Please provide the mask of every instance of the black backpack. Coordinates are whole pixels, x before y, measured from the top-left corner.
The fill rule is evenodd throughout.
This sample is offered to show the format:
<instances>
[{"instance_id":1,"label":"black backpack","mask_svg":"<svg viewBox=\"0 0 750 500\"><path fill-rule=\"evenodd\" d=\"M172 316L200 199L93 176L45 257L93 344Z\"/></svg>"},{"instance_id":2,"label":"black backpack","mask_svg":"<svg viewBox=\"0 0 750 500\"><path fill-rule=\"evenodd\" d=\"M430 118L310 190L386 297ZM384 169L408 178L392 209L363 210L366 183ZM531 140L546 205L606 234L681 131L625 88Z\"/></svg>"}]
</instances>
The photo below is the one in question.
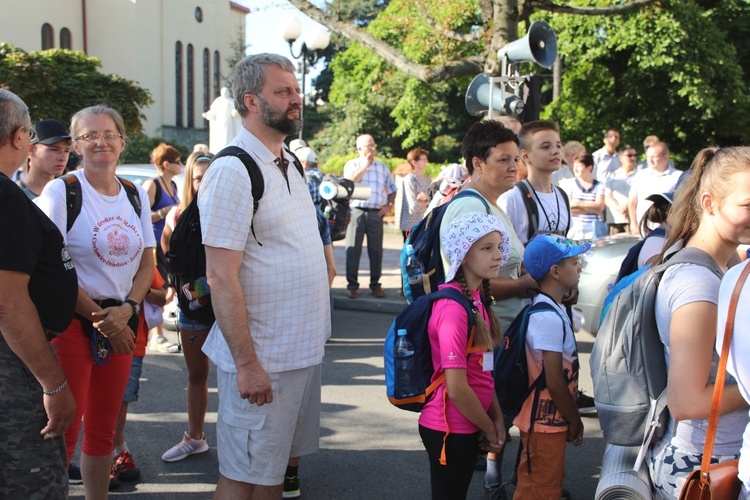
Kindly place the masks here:
<instances>
[{"instance_id":1,"label":"black backpack","mask_svg":"<svg viewBox=\"0 0 750 500\"><path fill-rule=\"evenodd\" d=\"M518 181L515 186L519 188L527 212L528 224L527 242L531 240L538 233L539 215L537 204L531 192L533 189L527 180ZM556 191L563 199L568 215L568 220L565 232L560 236L566 236L570 229L572 219L569 201L567 193L557 186L553 185L553 192Z\"/></svg>"},{"instance_id":2,"label":"black backpack","mask_svg":"<svg viewBox=\"0 0 750 500\"><path fill-rule=\"evenodd\" d=\"M66 231L69 232L81 211L82 205L82 193L80 181L74 174L70 173L60 178L65 184L67 216ZM140 219L141 214L141 202L137 188L133 182L120 177L116 177L125 190L128 199Z\"/></svg>"},{"instance_id":3,"label":"black backpack","mask_svg":"<svg viewBox=\"0 0 750 500\"><path fill-rule=\"evenodd\" d=\"M210 289L206 280L206 260L205 249L202 243L202 235L199 212L196 195L180 215L173 231L170 241L170 249L166 254L168 273L172 284L175 288L180 310L187 318L205 325L210 325L216 320L211 303ZM252 156L237 146L228 146L222 150L213 158L211 163L222 157L233 156L241 160L250 176L252 186L253 212L256 213L265 188L263 176ZM303 167L293 155L295 167L304 179ZM251 231L258 244L262 244L257 239L251 223Z\"/></svg>"},{"instance_id":4,"label":"black backpack","mask_svg":"<svg viewBox=\"0 0 750 500\"><path fill-rule=\"evenodd\" d=\"M330 233L332 241L338 241L344 239L346 234L347 228L351 218L350 200L351 194L354 189L354 181L340 177L329 175L323 177L323 181L333 181L346 188L350 194L348 198L344 199L340 199L322 200L321 207L328 221Z\"/></svg>"}]
</instances>

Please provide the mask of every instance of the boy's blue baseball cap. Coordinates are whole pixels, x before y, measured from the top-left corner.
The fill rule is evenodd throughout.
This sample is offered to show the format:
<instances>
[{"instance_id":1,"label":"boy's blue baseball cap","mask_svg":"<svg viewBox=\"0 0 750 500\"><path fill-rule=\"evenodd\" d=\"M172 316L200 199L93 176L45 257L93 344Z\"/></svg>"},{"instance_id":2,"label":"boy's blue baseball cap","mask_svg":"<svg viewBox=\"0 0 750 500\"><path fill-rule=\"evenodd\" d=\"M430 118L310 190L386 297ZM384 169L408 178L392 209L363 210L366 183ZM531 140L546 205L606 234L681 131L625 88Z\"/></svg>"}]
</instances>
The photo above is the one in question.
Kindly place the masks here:
<instances>
[{"instance_id":1,"label":"boy's blue baseball cap","mask_svg":"<svg viewBox=\"0 0 750 500\"><path fill-rule=\"evenodd\" d=\"M550 270L553 265L557 265L563 259L580 255L588 251L591 247L591 243L579 242L558 235L548 234L541 234L534 237L528 244L525 249L523 262L526 270L536 282L540 281Z\"/></svg>"}]
</instances>

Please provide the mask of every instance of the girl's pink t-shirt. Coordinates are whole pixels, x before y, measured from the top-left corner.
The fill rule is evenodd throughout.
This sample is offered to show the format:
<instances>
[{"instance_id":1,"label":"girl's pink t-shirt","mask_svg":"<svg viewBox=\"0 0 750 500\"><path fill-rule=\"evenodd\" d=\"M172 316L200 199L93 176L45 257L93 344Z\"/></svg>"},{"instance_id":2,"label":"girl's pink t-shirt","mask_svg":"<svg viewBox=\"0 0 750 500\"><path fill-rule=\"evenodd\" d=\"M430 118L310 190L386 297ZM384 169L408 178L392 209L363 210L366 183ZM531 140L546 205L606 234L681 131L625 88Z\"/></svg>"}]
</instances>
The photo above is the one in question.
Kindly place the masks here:
<instances>
[{"instance_id":1,"label":"girl's pink t-shirt","mask_svg":"<svg viewBox=\"0 0 750 500\"><path fill-rule=\"evenodd\" d=\"M432 359L435 370L432 380L440 376L446 368L465 369L469 386L476 394L485 410L489 410L494 390L494 382L491 371L484 371L482 366L483 352L477 352L470 355L467 362L466 348L468 340L468 317L463 306L450 299L441 299L435 302L428 324L428 333L432 350ZM438 431L446 431L446 418L450 433L461 434L472 434L480 429L469 421L453 403L445 392L446 386L444 381L436 390L434 395L422 409L419 419L419 425ZM488 322L488 314L481 303L479 291L472 291L472 296L476 302L480 304L478 309L484 320ZM438 288L452 287L460 291L460 286L454 282L438 286ZM445 395L445 405L443 400Z\"/></svg>"}]
</instances>

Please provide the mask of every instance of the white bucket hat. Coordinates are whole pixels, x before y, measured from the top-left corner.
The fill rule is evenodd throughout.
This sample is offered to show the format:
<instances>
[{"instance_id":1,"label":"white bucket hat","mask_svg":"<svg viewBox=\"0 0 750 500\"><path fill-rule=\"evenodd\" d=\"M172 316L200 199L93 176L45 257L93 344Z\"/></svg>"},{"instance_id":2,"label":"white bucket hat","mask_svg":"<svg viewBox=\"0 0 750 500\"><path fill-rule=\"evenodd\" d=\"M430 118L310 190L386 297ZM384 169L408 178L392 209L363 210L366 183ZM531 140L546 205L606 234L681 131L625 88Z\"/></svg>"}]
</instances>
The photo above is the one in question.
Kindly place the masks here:
<instances>
[{"instance_id":1,"label":"white bucket hat","mask_svg":"<svg viewBox=\"0 0 750 500\"><path fill-rule=\"evenodd\" d=\"M445 276L445 283L453 280L467 253L475 242L493 231L499 232L501 236L500 248L503 256L501 266L505 266L509 259L511 248L510 234L505 225L500 219L493 215L476 211L460 215L451 221L449 225L441 236L441 245L451 264Z\"/></svg>"}]
</instances>

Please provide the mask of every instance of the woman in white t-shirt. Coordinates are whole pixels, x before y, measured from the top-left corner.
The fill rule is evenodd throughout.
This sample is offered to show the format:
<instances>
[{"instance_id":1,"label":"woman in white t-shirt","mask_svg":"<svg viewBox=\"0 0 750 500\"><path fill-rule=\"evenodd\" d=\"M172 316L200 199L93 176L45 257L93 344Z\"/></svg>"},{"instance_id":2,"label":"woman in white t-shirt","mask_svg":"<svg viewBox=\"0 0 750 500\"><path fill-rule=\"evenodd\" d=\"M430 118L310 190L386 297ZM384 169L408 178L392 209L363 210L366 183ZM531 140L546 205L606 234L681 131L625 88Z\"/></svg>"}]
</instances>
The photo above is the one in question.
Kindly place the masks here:
<instances>
[{"instance_id":1,"label":"woman in white t-shirt","mask_svg":"<svg viewBox=\"0 0 750 500\"><path fill-rule=\"evenodd\" d=\"M682 244L684 251L701 252L712 259L718 268L714 271L697 264L678 264L667 269L660 281L655 303L656 322L664 347L668 370L667 402L671 418L664 436L652 447L648 462L653 484L659 498L672 499L678 496L686 477L695 467L700 466L719 355L714 351L720 278L716 273L726 269L739 244L750 242L750 211L747 204L750 199L750 147L701 150L693 162L694 175L680 187L668 219L670 233L664 249L653 264L662 263L673 244ZM739 430L748 424L747 405L734 380L727 380L711 461L715 463L738 458L742 441Z\"/></svg>"},{"instance_id":2,"label":"woman in white t-shirt","mask_svg":"<svg viewBox=\"0 0 750 500\"><path fill-rule=\"evenodd\" d=\"M746 281L738 300L730 349L727 365L727 373L736 378L738 386L745 400L750 402L750 350L750 322L741 320L744 313L750 309L750 282ZM750 265L750 260L729 269L722 281L719 293L716 350L720 354L722 347L725 327L732 293L739 278L745 267ZM743 484L743 488L741 498L745 499L750 498L750 425L745 426L739 464L739 477Z\"/></svg>"},{"instance_id":3,"label":"woman in white t-shirt","mask_svg":"<svg viewBox=\"0 0 750 500\"><path fill-rule=\"evenodd\" d=\"M141 187L119 181L115 175L118 159L126 144L124 123L118 112L105 106L92 106L76 113L71 120L70 134L73 138L75 151L82 157L82 168L72 173L80 187L81 209L68 232L67 186L71 184L64 179L50 182L36 202L61 231L78 274L79 286L76 316L71 324L53 343L77 405L75 420L65 435L69 463L76 447L81 421L85 422L81 459L81 471L86 498L106 498L109 485L115 425L129 377L140 305L150 288L153 276L155 243L147 194ZM135 210L140 204L140 216Z\"/></svg>"}]
</instances>

